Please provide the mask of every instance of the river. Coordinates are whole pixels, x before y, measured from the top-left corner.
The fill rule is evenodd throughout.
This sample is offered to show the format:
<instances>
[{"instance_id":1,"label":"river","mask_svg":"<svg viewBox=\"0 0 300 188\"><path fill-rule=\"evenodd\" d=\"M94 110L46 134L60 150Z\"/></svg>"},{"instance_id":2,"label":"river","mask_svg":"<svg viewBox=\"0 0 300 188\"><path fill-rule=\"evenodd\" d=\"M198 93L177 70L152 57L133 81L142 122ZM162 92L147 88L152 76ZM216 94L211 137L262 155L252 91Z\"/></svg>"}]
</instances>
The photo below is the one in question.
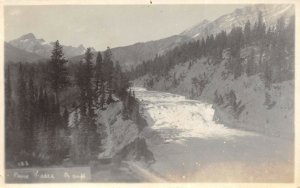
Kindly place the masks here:
<instances>
[{"instance_id":1,"label":"river","mask_svg":"<svg viewBox=\"0 0 300 188\"><path fill-rule=\"evenodd\" d=\"M267 136L260 134L231 128L216 121L217 117L214 117L214 110L211 104L207 104L200 101L191 100L179 95L157 91L149 91L143 88L132 88L141 106L140 110L149 125L143 130L142 134L146 139L147 145L154 155L156 162L149 166L148 170L168 181L175 182L289 182L293 181L293 176L294 146L293 141Z\"/></svg>"}]
</instances>

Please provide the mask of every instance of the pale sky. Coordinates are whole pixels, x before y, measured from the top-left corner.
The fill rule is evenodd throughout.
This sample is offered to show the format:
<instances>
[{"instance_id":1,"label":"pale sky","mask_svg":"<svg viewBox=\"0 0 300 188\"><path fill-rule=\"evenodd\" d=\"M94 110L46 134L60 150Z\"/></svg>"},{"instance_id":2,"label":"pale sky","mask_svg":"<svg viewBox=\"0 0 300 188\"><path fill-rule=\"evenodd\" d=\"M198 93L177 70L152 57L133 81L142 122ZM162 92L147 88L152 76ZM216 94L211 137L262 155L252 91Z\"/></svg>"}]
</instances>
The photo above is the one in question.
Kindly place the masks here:
<instances>
[{"instance_id":1,"label":"pale sky","mask_svg":"<svg viewBox=\"0 0 300 188\"><path fill-rule=\"evenodd\" d=\"M42 38L48 42L58 40L65 45L77 46L82 44L86 47L93 47L97 50L103 50L108 46L113 47L124 46L136 43L159 39L173 35L178 34L205 19L212 21L222 15L233 11L234 9L242 7L246 5L76 5L72 5L45 6L6 6L4 11L5 19L5 42L19 37L24 34L32 33L38 38Z\"/></svg>"}]
</instances>

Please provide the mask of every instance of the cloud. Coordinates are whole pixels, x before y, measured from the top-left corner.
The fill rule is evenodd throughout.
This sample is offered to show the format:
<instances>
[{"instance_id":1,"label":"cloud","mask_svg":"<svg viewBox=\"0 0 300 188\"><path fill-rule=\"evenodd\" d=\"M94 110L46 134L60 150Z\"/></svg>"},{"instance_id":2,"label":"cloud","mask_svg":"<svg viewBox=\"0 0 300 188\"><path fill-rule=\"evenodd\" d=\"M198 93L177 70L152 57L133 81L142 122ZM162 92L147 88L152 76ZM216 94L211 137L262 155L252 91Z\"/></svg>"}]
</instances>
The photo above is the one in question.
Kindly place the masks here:
<instances>
[{"instance_id":1,"label":"cloud","mask_svg":"<svg viewBox=\"0 0 300 188\"><path fill-rule=\"evenodd\" d=\"M9 14L12 16L17 16L21 14L21 11L18 9L15 9L11 10Z\"/></svg>"}]
</instances>

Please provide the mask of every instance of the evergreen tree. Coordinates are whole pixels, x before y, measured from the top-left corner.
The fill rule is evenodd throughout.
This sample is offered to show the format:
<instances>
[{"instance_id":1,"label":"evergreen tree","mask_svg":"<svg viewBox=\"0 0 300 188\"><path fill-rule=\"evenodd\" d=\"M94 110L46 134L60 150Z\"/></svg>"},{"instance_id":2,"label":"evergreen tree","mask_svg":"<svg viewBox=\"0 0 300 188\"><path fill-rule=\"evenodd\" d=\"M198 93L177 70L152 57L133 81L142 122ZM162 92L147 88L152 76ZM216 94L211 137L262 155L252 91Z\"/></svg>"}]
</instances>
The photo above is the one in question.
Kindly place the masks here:
<instances>
[{"instance_id":1,"label":"evergreen tree","mask_svg":"<svg viewBox=\"0 0 300 188\"><path fill-rule=\"evenodd\" d=\"M8 64L5 70L5 124L6 128L9 127L11 127L13 125L11 121L12 121L12 117L11 119L12 113L11 114L12 106L12 92L10 74L10 67Z\"/></svg>"},{"instance_id":2,"label":"evergreen tree","mask_svg":"<svg viewBox=\"0 0 300 188\"><path fill-rule=\"evenodd\" d=\"M85 116L86 114L86 108L87 110L86 101L86 81L85 77L86 77L85 71L85 67L82 61L80 61L77 68L75 76L76 84L78 86L80 93L79 101L80 115Z\"/></svg>"},{"instance_id":3,"label":"evergreen tree","mask_svg":"<svg viewBox=\"0 0 300 188\"><path fill-rule=\"evenodd\" d=\"M263 21L263 16L261 11L259 11L258 13L258 17L257 21L258 20L254 27L254 38L258 43L264 38L266 27L264 22Z\"/></svg>"},{"instance_id":4,"label":"evergreen tree","mask_svg":"<svg viewBox=\"0 0 300 188\"><path fill-rule=\"evenodd\" d=\"M107 89L109 93L109 94L108 98L106 102L109 104L112 102L113 102L112 96L113 88L112 84L113 78L114 69L113 66L112 55L111 51L109 47L107 47L107 49L104 53L104 57L103 61L105 68L105 72L104 77L105 75L105 80L108 82Z\"/></svg>"},{"instance_id":5,"label":"evergreen tree","mask_svg":"<svg viewBox=\"0 0 300 188\"><path fill-rule=\"evenodd\" d=\"M63 126L66 130L68 128L69 118L69 113L67 108L66 106L63 114L63 124L64 124Z\"/></svg>"},{"instance_id":6,"label":"evergreen tree","mask_svg":"<svg viewBox=\"0 0 300 188\"><path fill-rule=\"evenodd\" d=\"M85 69L86 69L84 77L85 77L85 81L86 89L85 87L86 93L86 95L88 110L89 115L93 116L93 107L92 109L93 101L93 92L92 88L93 86L92 82L93 74L93 62L92 64L93 55L91 51L91 48L87 48L85 55Z\"/></svg>"},{"instance_id":7,"label":"evergreen tree","mask_svg":"<svg viewBox=\"0 0 300 188\"><path fill-rule=\"evenodd\" d=\"M25 144L28 143L30 143L30 137L29 132L30 134L29 121L29 115L27 109L28 105L27 96L27 84L25 76L25 70L22 63L19 64L18 79L17 93L18 103L18 108L17 106L18 112L17 116L18 118L18 127L22 134L22 137L19 139L22 140L22 146L18 149L22 149L26 151L27 152L29 152L29 145Z\"/></svg>"},{"instance_id":8,"label":"evergreen tree","mask_svg":"<svg viewBox=\"0 0 300 188\"><path fill-rule=\"evenodd\" d=\"M234 75L235 80L237 78L241 75L242 71L242 68L240 55L240 51L243 46L244 42L243 39L243 35L242 28L238 27L234 27L231 31L228 38L229 38L229 46L231 51L231 55L232 57L228 67L227 67Z\"/></svg>"},{"instance_id":9,"label":"evergreen tree","mask_svg":"<svg viewBox=\"0 0 300 188\"><path fill-rule=\"evenodd\" d=\"M101 109L104 109L105 99L106 94L105 93L105 86L104 84L101 88L101 94L100 105Z\"/></svg>"},{"instance_id":10,"label":"evergreen tree","mask_svg":"<svg viewBox=\"0 0 300 188\"><path fill-rule=\"evenodd\" d=\"M63 89L69 84L68 73L66 66L67 61L63 56L63 47L60 45L58 39L54 44L54 46L52 52L50 61L48 63L48 80L53 91L55 95L55 99L58 104L59 102L59 92Z\"/></svg>"},{"instance_id":11,"label":"evergreen tree","mask_svg":"<svg viewBox=\"0 0 300 188\"><path fill-rule=\"evenodd\" d=\"M117 60L114 70L113 83L113 87L115 91L115 92L118 96L122 98L124 94L125 93L128 86L128 85L127 81L128 82L125 77L121 69L121 67L118 61Z\"/></svg>"},{"instance_id":12,"label":"evergreen tree","mask_svg":"<svg viewBox=\"0 0 300 188\"><path fill-rule=\"evenodd\" d=\"M100 83L102 88L104 83L103 74L103 68L102 59L101 52L99 52L98 51L96 60L95 75L95 89L96 93L97 93L99 89L99 85Z\"/></svg>"},{"instance_id":13,"label":"evergreen tree","mask_svg":"<svg viewBox=\"0 0 300 188\"><path fill-rule=\"evenodd\" d=\"M32 149L33 141L33 133L35 128L36 108L36 98L35 87L33 82L34 78L34 68L32 68L29 73L29 77L28 86L27 90L28 90L27 94L28 107L27 105L28 119L28 132L27 136L29 136L29 143L26 143L29 145L30 149Z\"/></svg>"},{"instance_id":14,"label":"evergreen tree","mask_svg":"<svg viewBox=\"0 0 300 188\"><path fill-rule=\"evenodd\" d=\"M286 69L288 70L291 77L292 78L294 78L294 73L295 51L295 17L294 15L290 17L289 22L289 23L286 28L286 39L287 53L289 58L291 59L287 60L287 65Z\"/></svg>"},{"instance_id":15,"label":"evergreen tree","mask_svg":"<svg viewBox=\"0 0 300 188\"><path fill-rule=\"evenodd\" d=\"M270 58L272 63L272 67L270 68L272 71L273 72L272 77L272 82L278 81L282 81L283 80L286 73L286 59L285 59L287 55L286 50L286 43L287 41L285 31L285 21L284 17L280 17L282 18L278 19L275 32L275 39L271 48L271 56Z\"/></svg>"},{"instance_id":16,"label":"evergreen tree","mask_svg":"<svg viewBox=\"0 0 300 188\"><path fill-rule=\"evenodd\" d=\"M269 61L266 61L265 64L264 73L264 77L265 87L269 89L270 89L270 88L272 81L272 69Z\"/></svg>"},{"instance_id":17,"label":"evergreen tree","mask_svg":"<svg viewBox=\"0 0 300 188\"><path fill-rule=\"evenodd\" d=\"M248 20L245 25L244 30L244 32L245 44L249 45L251 40L251 25L249 20Z\"/></svg>"},{"instance_id":18,"label":"evergreen tree","mask_svg":"<svg viewBox=\"0 0 300 188\"><path fill-rule=\"evenodd\" d=\"M15 126L14 117L13 112L14 112L12 96L12 91L10 75L10 65L7 65L5 71L5 154L6 164L13 156L17 152L19 148L16 143L17 143L16 140L19 139L18 136L18 131Z\"/></svg>"},{"instance_id":19,"label":"evergreen tree","mask_svg":"<svg viewBox=\"0 0 300 188\"><path fill-rule=\"evenodd\" d=\"M252 47L251 52L249 56L246 67L246 72L248 76L251 76L255 74L256 73L255 58L255 52L253 48Z\"/></svg>"}]
</instances>

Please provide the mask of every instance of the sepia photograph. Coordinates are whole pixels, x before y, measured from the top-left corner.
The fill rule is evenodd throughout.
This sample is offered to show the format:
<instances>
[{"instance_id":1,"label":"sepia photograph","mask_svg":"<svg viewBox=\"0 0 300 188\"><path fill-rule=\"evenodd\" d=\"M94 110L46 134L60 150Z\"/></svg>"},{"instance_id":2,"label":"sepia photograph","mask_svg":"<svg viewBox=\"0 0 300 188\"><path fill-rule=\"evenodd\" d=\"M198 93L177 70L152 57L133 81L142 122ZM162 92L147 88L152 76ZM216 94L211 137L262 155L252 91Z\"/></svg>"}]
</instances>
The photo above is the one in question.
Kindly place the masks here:
<instances>
[{"instance_id":1,"label":"sepia photograph","mask_svg":"<svg viewBox=\"0 0 300 188\"><path fill-rule=\"evenodd\" d=\"M4 5L3 67L4 149L4 184L66 183L249 183L294 183L296 175L295 92L295 21L296 5L292 3L258 4L158 4L148 0L146 4L9 4Z\"/></svg>"}]
</instances>

